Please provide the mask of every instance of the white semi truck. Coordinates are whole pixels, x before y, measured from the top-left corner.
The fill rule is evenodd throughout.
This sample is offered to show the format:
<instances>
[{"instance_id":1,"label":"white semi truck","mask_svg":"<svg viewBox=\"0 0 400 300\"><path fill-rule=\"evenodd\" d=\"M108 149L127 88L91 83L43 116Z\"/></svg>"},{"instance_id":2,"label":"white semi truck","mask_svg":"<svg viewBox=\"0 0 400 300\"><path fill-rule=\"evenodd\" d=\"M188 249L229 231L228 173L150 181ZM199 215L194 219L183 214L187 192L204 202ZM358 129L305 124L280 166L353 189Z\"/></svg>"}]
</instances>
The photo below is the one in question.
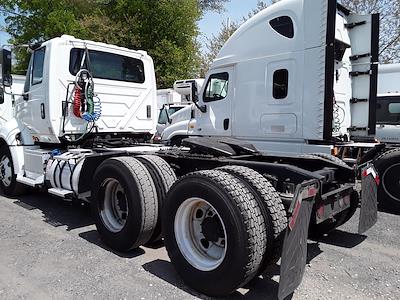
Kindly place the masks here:
<instances>
[{"instance_id":1,"label":"white semi truck","mask_svg":"<svg viewBox=\"0 0 400 300\"><path fill-rule=\"evenodd\" d=\"M256 39L264 29L256 18L244 24L226 43L211 67L206 84L199 92L199 103L176 113L172 119L173 126L168 126L160 138L169 145L180 145L183 138L190 136L226 136L246 141L254 145L260 152L279 156L322 153L335 155L352 153L352 162L364 162L360 154L372 149L364 158L373 158L378 168L382 183L379 188L379 205L393 211L400 210L400 182L398 178L400 153L392 143L399 143L399 110L398 65L380 66L380 84L377 92L378 68L378 48L379 20L377 15L355 16L345 9L340 13L346 17L337 19L336 29L331 38L333 63L328 66L318 59L318 48L311 47L301 54L296 51L306 43L313 45L318 37L304 37L302 31L296 31L290 16L277 20L276 30L273 22L269 24L268 39ZM385 148L376 148L375 138L390 145ZM244 44L253 46L245 48Z\"/></svg>"},{"instance_id":2,"label":"white semi truck","mask_svg":"<svg viewBox=\"0 0 400 300\"><path fill-rule=\"evenodd\" d=\"M26 186L39 187L67 200L90 201L97 229L103 241L116 250L125 251L163 238L172 262L187 284L202 293L213 296L227 296L260 274L269 265L281 258L279 299L289 296L300 283L305 269L308 227L317 233L325 233L351 218L359 204L355 171L341 161L328 156L278 156L262 154L252 145L239 139L229 139L230 133L248 129L251 124L243 124L249 113L254 115L254 131L272 137L279 132L293 138L307 137L317 145L336 134L333 129L334 89L337 76L335 69L348 46L358 52L364 38L374 45L375 17L353 15L334 0L285 0L263 11L244 24L226 45L212 68L197 102L199 123L193 130L208 135L212 128L225 133L215 137L197 137L183 140L184 148L140 144L154 132L156 121L156 89L153 63L147 53L64 36L30 47L32 54L22 95L13 94L10 52L3 49L1 65L2 111L12 112L2 119L0 130L0 187L7 196L22 194ZM373 166L367 165L362 171L362 189L359 232L367 231L377 221L376 194L378 179ZM362 92L373 96L373 76L365 73L371 62L352 67L360 73ZM368 136L367 122L359 121L353 131L362 136ZM368 111L375 103L369 97L354 109ZM297 124L307 124L310 132L303 131ZM346 86L346 90L358 90L356 86ZM293 113L288 112L290 107L299 108ZM260 103L249 102L254 96Z\"/></svg>"}]
</instances>

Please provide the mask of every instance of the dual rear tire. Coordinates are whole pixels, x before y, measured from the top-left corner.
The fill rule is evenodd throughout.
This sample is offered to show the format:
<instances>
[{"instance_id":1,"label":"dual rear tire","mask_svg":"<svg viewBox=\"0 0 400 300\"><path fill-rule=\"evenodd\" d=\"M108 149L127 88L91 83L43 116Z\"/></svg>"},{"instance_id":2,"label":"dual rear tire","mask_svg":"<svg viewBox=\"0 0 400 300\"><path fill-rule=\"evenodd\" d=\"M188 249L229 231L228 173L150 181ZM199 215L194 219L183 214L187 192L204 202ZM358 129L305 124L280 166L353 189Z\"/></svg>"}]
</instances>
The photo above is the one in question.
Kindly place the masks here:
<instances>
[{"instance_id":1,"label":"dual rear tire","mask_svg":"<svg viewBox=\"0 0 400 300\"><path fill-rule=\"evenodd\" d=\"M162 159L156 156L147 155L136 157L118 157L105 160L97 169L94 175L91 206L97 229L102 239L109 247L118 251L126 251L137 248L147 243L152 243L161 240L161 222L159 212L162 207L166 197L166 193L176 178L172 168Z\"/></svg>"},{"instance_id":2,"label":"dual rear tire","mask_svg":"<svg viewBox=\"0 0 400 300\"><path fill-rule=\"evenodd\" d=\"M278 236L286 227L286 217L281 211L271 213L273 205L271 200L269 209L264 197L256 187L257 183L254 179L245 177L251 173L260 180L261 175L250 169L242 167L226 167L219 169L196 172L187 175L176 182L170 190L162 215L165 243L167 250L172 262L180 275L189 286L205 294L218 297L227 295L246 284L263 270L266 264L271 263L277 255L277 247L280 243ZM278 229L274 227L274 222L277 218L283 220ZM280 198L274 199L279 202Z\"/></svg>"},{"instance_id":3,"label":"dual rear tire","mask_svg":"<svg viewBox=\"0 0 400 300\"><path fill-rule=\"evenodd\" d=\"M281 234L286 230L287 220L285 210L279 197L271 184L260 174L246 167L230 166L214 170L194 172L183 177L174 183L176 178L170 166L161 158L154 156L140 156L136 157L118 157L105 160L98 168L94 176L92 207L96 225L103 241L113 249L120 251L126 251L160 239L162 227L166 249L177 271L188 285L200 292L212 296L226 296L246 284L280 257Z\"/></svg>"}]
</instances>

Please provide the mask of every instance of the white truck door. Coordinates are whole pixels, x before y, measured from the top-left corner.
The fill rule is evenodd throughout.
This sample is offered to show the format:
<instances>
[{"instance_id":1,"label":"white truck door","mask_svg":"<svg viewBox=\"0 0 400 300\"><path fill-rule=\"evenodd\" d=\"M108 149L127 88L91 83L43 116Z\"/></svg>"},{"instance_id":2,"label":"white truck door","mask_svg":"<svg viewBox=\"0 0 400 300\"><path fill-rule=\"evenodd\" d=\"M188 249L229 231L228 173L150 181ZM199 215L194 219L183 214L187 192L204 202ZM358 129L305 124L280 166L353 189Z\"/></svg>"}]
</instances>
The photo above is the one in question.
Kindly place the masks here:
<instances>
[{"instance_id":1,"label":"white truck door","mask_svg":"<svg viewBox=\"0 0 400 300\"><path fill-rule=\"evenodd\" d=\"M204 105L207 111L196 113L196 127L194 131L194 135L209 136L231 136L232 119L231 116L231 105L234 98L234 67L229 67L227 68L212 69L214 70L209 76L206 84L200 99L199 105Z\"/></svg>"},{"instance_id":2,"label":"white truck door","mask_svg":"<svg viewBox=\"0 0 400 300\"><path fill-rule=\"evenodd\" d=\"M8 65L11 63L11 51L5 49L1 49L0 54L0 67L1 73L0 71L1 76L0 81L0 126L3 126L7 121L11 119L12 115L12 108L11 97L5 93L6 88L3 84L6 79L4 74L8 71L11 70L11 66Z\"/></svg>"},{"instance_id":3,"label":"white truck door","mask_svg":"<svg viewBox=\"0 0 400 300\"><path fill-rule=\"evenodd\" d=\"M376 129L376 113L377 91L378 62L379 56L379 14L363 15L350 14L347 18L347 26L351 43L352 55L350 58L352 67L350 74L352 81L351 117L351 122L350 133L352 137L357 139L364 138L375 135Z\"/></svg>"},{"instance_id":4,"label":"white truck door","mask_svg":"<svg viewBox=\"0 0 400 300\"><path fill-rule=\"evenodd\" d=\"M46 47L41 47L32 54L31 61L29 65L24 90L24 101L18 104L17 111L18 117L22 120L29 129L32 135L37 141L46 142L50 142L45 135L49 131L48 116L46 116L46 88L44 88L47 82L45 79L45 61Z\"/></svg>"}]
</instances>

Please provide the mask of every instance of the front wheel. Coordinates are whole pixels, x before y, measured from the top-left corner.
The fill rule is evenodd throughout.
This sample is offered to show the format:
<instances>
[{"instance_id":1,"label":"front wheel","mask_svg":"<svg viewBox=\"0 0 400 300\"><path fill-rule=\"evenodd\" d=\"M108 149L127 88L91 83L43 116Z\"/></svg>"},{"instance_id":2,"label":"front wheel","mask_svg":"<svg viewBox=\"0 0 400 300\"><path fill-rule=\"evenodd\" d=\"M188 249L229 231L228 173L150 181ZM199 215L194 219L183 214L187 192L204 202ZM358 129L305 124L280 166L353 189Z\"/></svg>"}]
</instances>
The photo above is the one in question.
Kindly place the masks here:
<instances>
[{"instance_id":1,"label":"front wheel","mask_svg":"<svg viewBox=\"0 0 400 300\"><path fill-rule=\"evenodd\" d=\"M14 167L12 157L10 151L7 146L3 144L0 147L0 187L4 194L11 197L20 195L24 193L26 188L21 184L16 181L16 175L14 171Z\"/></svg>"}]
</instances>

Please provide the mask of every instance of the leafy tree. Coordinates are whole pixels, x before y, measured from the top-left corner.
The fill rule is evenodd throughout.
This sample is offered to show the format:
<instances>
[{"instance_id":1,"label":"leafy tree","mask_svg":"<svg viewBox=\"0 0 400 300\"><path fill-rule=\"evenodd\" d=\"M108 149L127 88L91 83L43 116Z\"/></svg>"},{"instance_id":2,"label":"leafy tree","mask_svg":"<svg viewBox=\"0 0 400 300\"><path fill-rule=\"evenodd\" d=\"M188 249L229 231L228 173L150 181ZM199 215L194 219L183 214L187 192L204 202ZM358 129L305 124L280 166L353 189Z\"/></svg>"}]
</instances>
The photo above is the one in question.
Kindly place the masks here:
<instances>
[{"instance_id":1,"label":"leafy tree","mask_svg":"<svg viewBox=\"0 0 400 300\"><path fill-rule=\"evenodd\" d=\"M206 10L221 10L224 3L230 0L133 0L0 0L0 11L6 18L6 30L11 36L10 42L14 44L24 44L44 41L63 34L70 34L78 38L87 39L114 44L132 49L140 49L145 50L154 58L158 87L170 87L174 80L180 78L193 77L196 73L199 63L198 46L195 38L198 34L197 22ZM18 51L17 58L19 71L26 69L27 61L26 51Z\"/></svg>"},{"instance_id":2,"label":"leafy tree","mask_svg":"<svg viewBox=\"0 0 400 300\"><path fill-rule=\"evenodd\" d=\"M220 11L224 10L224 7L225 3L231 1L229 0L198 0L198 3L200 10L204 12L205 11L209 10Z\"/></svg>"}]
</instances>

